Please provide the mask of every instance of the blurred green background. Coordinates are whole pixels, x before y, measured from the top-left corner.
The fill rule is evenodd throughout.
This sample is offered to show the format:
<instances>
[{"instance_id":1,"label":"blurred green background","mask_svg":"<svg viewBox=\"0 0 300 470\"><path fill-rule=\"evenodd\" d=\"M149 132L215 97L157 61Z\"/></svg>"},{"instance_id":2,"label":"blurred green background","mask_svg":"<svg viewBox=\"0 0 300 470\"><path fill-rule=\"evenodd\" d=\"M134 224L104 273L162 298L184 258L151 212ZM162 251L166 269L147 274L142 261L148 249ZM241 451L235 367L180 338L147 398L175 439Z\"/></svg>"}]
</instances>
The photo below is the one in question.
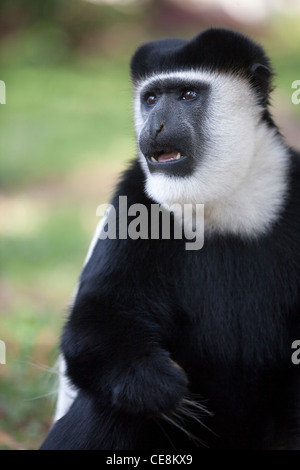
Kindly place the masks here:
<instances>
[{"instance_id":1,"label":"blurred green background","mask_svg":"<svg viewBox=\"0 0 300 470\"><path fill-rule=\"evenodd\" d=\"M139 44L150 39L172 36L190 38L206 27L221 26L237 29L248 34L263 44L271 57L276 73L273 101L274 114L288 143L300 148L300 107L291 103L291 83L300 78L300 15L299 2L206 0L85 1L81 0L0 0L0 79L6 83L6 104L0 104L0 339L6 343L6 365L0 364L0 449L36 449L43 440L51 423L55 404L55 373L52 369L57 357L59 337L72 293L97 222L96 207L109 199L119 174L135 154L131 89L128 64L132 53Z\"/></svg>"}]
</instances>

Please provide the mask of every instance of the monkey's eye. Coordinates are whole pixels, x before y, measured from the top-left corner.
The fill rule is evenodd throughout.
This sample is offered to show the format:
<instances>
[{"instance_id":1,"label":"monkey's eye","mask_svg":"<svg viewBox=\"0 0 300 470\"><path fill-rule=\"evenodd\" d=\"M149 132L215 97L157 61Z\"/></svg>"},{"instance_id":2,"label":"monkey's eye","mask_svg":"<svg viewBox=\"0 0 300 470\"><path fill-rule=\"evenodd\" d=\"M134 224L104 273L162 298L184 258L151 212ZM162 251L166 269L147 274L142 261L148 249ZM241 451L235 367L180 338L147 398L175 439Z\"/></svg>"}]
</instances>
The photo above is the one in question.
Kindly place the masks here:
<instances>
[{"instance_id":1,"label":"monkey's eye","mask_svg":"<svg viewBox=\"0 0 300 470\"><path fill-rule=\"evenodd\" d=\"M195 90L189 89L187 90L186 90L182 93L181 98L183 100L191 100L197 97L197 92Z\"/></svg>"},{"instance_id":2,"label":"monkey's eye","mask_svg":"<svg viewBox=\"0 0 300 470\"><path fill-rule=\"evenodd\" d=\"M157 98L155 94L153 93L151 93L146 96L146 103L149 105L153 105L157 102Z\"/></svg>"}]
</instances>

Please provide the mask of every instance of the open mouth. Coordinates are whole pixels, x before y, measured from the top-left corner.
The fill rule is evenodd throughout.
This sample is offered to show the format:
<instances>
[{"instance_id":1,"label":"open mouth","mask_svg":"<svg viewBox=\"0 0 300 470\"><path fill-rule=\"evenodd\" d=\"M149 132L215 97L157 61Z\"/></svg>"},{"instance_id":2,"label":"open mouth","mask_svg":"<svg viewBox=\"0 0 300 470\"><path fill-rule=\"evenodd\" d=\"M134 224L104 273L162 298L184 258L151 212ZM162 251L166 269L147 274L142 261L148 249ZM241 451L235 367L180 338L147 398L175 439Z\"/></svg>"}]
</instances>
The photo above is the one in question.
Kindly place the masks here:
<instances>
[{"instance_id":1,"label":"open mouth","mask_svg":"<svg viewBox=\"0 0 300 470\"><path fill-rule=\"evenodd\" d=\"M180 152L175 151L171 151L161 150L163 151L156 152L150 156L146 156L149 163L157 164L166 163L175 163L188 157L183 156Z\"/></svg>"},{"instance_id":2,"label":"open mouth","mask_svg":"<svg viewBox=\"0 0 300 470\"><path fill-rule=\"evenodd\" d=\"M163 150L156 151L150 150L150 153L144 154L147 164L148 168L151 174L163 174L167 176L174 177L184 177L188 175L192 174L195 164L194 157L182 154L179 150L161 149Z\"/></svg>"}]
</instances>

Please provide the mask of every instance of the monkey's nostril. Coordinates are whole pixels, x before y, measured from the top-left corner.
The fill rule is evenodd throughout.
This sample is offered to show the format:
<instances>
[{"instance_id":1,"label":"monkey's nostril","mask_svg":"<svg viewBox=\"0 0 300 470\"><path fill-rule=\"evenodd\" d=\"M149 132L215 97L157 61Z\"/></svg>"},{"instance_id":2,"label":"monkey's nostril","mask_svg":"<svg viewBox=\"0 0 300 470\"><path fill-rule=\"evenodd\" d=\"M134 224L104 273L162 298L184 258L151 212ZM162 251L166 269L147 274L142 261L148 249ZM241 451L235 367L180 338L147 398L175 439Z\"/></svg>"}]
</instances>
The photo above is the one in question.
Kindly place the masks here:
<instances>
[{"instance_id":1,"label":"monkey's nostril","mask_svg":"<svg viewBox=\"0 0 300 470\"><path fill-rule=\"evenodd\" d=\"M161 132L165 129L165 125L162 123L156 131L157 134Z\"/></svg>"}]
</instances>

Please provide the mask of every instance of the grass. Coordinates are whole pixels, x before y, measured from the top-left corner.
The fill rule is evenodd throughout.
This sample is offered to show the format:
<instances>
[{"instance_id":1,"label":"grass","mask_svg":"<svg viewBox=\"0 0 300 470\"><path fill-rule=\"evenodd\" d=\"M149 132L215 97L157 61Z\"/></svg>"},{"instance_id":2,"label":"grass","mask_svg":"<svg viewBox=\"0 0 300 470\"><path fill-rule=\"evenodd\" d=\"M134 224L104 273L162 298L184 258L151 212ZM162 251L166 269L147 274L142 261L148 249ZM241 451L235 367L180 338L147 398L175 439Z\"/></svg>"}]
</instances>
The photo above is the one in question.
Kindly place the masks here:
<instances>
[{"instance_id":1,"label":"grass","mask_svg":"<svg viewBox=\"0 0 300 470\"><path fill-rule=\"evenodd\" d=\"M20 33L0 49L1 79L7 83L7 104L0 107L0 237L0 286L1 320L0 340L5 341L7 349L7 365L0 365L1 390L0 395L0 449L37 448L45 436L51 422L54 402L47 396L55 387L55 375L46 369L54 364L57 356L57 346L68 303L77 280L97 220L95 214L97 205L108 200L118 174L134 153L131 88L128 68L129 52L123 56L86 58L57 55L57 48L50 47L25 48L24 43L34 44L39 37L27 31L24 38ZM298 24L292 19L275 19L274 30L262 39L272 58L277 75L276 82L290 107L291 112L300 118L300 106L291 106L291 82L300 78L298 45L300 40Z\"/></svg>"}]
</instances>

